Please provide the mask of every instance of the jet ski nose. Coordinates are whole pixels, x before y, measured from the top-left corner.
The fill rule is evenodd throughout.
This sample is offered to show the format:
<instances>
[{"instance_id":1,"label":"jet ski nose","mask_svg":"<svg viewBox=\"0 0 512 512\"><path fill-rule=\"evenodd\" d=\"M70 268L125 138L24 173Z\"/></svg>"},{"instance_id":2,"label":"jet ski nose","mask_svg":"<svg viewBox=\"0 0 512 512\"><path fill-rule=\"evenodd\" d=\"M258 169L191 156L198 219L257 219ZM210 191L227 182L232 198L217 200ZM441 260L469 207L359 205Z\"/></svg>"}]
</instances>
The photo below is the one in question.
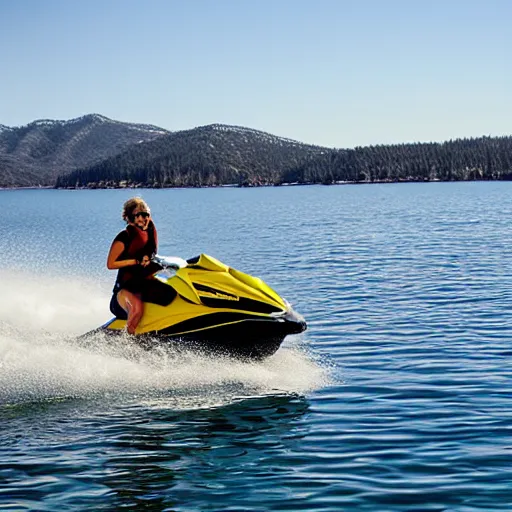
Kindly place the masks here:
<instances>
[{"instance_id":1,"label":"jet ski nose","mask_svg":"<svg viewBox=\"0 0 512 512\"><path fill-rule=\"evenodd\" d=\"M302 332L307 329L307 324L303 317L292 309L290 308L287 313L285 317L286 322L289 329L289 334L297 334Z\"/></svg>"},{"instance_id":2,"label":"jet ski nose","mask_svg":"<svg viewBox=\"0 0 512 512\"><path fill-rule=\"evenodd\" d=\"M307 325L305 321L304 320L301 320L297 321L292 321L291 323L293 327L293 330L289 333L293 334L297 334L302 332L306 330L307 329Z\"/></svg>"}]
</instances>

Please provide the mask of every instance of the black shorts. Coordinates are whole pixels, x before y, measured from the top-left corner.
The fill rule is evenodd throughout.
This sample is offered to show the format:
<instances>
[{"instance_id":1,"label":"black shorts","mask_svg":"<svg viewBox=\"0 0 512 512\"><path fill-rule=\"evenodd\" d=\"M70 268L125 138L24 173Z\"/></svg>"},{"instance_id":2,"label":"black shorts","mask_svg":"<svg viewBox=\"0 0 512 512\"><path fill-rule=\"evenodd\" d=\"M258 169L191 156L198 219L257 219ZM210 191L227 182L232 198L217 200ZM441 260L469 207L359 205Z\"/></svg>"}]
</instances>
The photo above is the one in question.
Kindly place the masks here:
<instances>
[{"instance_id":1,"label":"black shorts","mask_svg":"<svg viewBox=\"0 0 512 512\"><path fill-rule=\"evenodd\" d=\"M127 312L122 308L117 299L118 292L122 289L126 290L132 293L138 294L143 302L150 302L162 306L167 306L176 298L177 292L171 287L164 284L157 280L147 279L139 281L129 281L127 285L123 284L122 288L116 284L114 288L112 297L110 303L110 310L117 318L125 320L128 318Z\"/></svg>"},{"instance_id":2,"label":"black shorts","mask_svg":"<svg viewBox=\"0 0 512 512\"><path fill-rule=\"evenodd\" d=\"M111 299L110 304L110 310L115 317L119 319L126 320L127 320L128 316L127 312L122 308L117 299L117 292L114 292Z\"/></svg>"}]
</instances>

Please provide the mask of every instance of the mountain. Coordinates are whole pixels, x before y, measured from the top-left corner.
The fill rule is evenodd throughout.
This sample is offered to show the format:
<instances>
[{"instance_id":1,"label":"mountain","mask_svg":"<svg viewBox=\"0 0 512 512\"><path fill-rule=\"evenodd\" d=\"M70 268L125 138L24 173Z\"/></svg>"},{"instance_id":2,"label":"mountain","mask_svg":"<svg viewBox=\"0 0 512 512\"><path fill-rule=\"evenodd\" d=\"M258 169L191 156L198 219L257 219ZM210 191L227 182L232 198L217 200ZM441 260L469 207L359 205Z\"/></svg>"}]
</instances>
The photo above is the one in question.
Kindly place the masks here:
<instances>
[{"instance_id":1,"label":"mountain","mask_svg":"<svg viewBox=\"0 0 512 512\"><path fill-rule=\"evenodd\" d=\"M38 120L21 127L10 127L0 124L0 187L35 186L53 186L58 176L72 171L78 168L88 167L107 158L122 152L131 145L154 140L171 132L155 126L115 121L97 114L91 114L67 121L45 120Z\"/></svg>"},{"instance_id":2,"label":"mountain","mask_svg":"<svg viewBox=\"0 0 512 512\"><path fill-rule=\"evenodd\" d=\"M0 186L55 186L61 188L90 187L187 187L235 184L241 186L320 183L327 184L343 182L362 183L417 181L512 180L512 136L461 139L438 143L421 143L359 147L352 149L335 149L311 145L245 127L214 124L172 133L155 126L119 122L94 114L68 121L39 120L21 128L12 128L0 125Z\"/></svg>"},{"instance_id":3,"label":"mountain","mask_svg":"<svg viewBox=\"0 0 512 512\"><path fill-rule=\"evenodd\" d=\"M211 186L234 183L244 185L279 183L283 175L291 172L312 159L332 150L303 143L245 127L214 124L189 130L171 133L155 140L130 147L123 153L87 168L81 169L59 178L57 185L62 187L138 185L149 186Z\"/></svg>"}]
</instances>

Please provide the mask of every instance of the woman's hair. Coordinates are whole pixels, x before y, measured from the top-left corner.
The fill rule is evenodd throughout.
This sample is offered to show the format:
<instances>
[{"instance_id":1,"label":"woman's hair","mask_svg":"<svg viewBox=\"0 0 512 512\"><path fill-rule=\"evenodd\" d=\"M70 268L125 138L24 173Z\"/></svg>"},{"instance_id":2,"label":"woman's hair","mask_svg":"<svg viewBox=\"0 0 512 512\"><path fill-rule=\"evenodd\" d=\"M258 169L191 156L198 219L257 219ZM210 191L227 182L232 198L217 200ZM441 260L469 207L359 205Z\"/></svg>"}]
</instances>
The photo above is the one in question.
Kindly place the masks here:
<instances>
[{"instance_id":1,"label":"woman's hair","mask_svg":"<svg viewBox=\"0 0 512 512\"><path fill-rule=\"evenodd\" d=\"M134 197L126 201L123 206L122 214L122 218L126 221L132 221L133 215L133 211L137 208L141 209L142 211L146 211L150 214L150 209L146 202L142 198L138 197Z\"/></svg>"}]
</instances>

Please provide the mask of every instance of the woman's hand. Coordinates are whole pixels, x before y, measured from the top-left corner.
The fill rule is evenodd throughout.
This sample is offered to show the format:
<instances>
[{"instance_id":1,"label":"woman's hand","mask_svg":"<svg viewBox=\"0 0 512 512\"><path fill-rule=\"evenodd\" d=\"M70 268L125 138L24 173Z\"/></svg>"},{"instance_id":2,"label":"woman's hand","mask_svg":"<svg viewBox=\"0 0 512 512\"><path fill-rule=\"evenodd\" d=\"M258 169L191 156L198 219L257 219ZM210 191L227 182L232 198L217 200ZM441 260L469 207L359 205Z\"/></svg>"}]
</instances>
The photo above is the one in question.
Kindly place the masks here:
<instances>
[{"instance_id":1,"label":"woman's hand","mask_svg":"<svg viewBox=\"0 0 512 512\"><path fill-rule=\"evenodd\" d=\"M149 265L151 261L149 257L150 256L145 255L140 262L140 265L144 267L148 266Z\"/></svg>"}]
</instances>

